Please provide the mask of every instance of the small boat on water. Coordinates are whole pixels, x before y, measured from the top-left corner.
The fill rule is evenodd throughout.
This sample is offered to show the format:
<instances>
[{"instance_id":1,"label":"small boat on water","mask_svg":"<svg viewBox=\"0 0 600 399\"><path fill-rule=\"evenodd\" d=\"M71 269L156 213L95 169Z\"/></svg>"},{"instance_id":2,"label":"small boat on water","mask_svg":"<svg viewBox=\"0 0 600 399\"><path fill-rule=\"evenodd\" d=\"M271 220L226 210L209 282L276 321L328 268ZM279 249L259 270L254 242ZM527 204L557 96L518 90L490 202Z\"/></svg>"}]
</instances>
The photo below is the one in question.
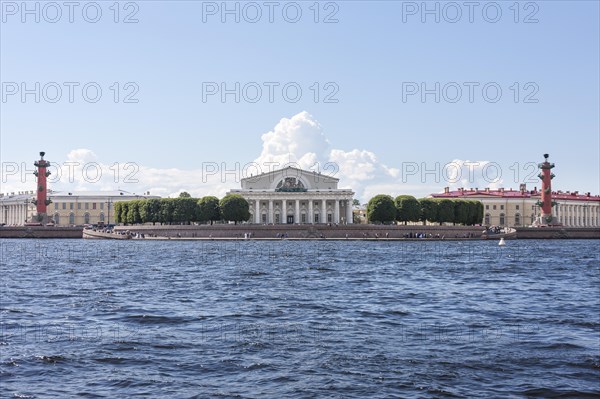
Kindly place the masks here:
<instances>
[{"instance_id":1,"label":"small boat on water","mask_svg":"<svg viewBox=\"0 0 600 399\"><path fill-rule=\"evenodd\" d=\"M127 233L121 234L122 233L107 232L90 229L83 229L83 238L88 239L109 239L126 240L132 238L131 234Z\"/></svg>"},{"instance_id":2,"label":"small boat on water","mask_svg":"<svg viewBox=\"0 0 600 399\"><path fill-rule=\"evenodd\" d=\"M498 244L500 246L505 246L506 244L504 237L500 238L500 240Z\"/></svg>"}]
</instances>

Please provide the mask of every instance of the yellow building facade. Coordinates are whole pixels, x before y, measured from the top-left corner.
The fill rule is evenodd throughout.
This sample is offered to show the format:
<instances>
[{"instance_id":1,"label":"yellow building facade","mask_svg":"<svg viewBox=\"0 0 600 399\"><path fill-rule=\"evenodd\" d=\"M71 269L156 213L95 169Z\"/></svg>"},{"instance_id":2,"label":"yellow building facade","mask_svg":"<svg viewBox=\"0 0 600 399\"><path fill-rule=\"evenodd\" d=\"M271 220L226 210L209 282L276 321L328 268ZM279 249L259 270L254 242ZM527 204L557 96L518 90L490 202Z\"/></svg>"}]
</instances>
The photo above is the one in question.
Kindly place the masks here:
<instances>
[{"instance_id":1,"label":"yellow building facade","mask_svg":"<svg viewBox=\"0 0 600 399\"><path fill-rule=\"evenodd\" d=\"M96 224L100 222L107 224L114 223L114 202L151 198L161 198L157 196L151 196L148 191L140 195L122 190L115 191L82 192L48 192L48 197L52 202L48 205L47 212L50 221L59 226L78 226L86 224ZM37 210L31 201L35 198L35 193L31 191L0 195L0 224L20 226L31 220Z\"/></svg>"}]
</instances>

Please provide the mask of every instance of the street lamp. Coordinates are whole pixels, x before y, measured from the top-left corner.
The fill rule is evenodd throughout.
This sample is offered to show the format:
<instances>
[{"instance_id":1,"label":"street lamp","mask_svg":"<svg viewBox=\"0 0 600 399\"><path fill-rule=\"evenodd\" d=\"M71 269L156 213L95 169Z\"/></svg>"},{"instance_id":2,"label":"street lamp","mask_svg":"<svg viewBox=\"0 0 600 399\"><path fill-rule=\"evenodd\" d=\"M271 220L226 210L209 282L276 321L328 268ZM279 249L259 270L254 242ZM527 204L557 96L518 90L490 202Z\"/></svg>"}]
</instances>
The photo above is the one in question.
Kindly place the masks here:
<instances>
[{"instance_id":1,"label":"street lamp","mask_svg":"<svg viewBox=\"0 0 600 399\"><path fill-rule=\"evenodd\" d=\"M107 202L107 225L110 225L110 210L112 202L112 198L108 197Z\"/></svg>"}]
</instances>

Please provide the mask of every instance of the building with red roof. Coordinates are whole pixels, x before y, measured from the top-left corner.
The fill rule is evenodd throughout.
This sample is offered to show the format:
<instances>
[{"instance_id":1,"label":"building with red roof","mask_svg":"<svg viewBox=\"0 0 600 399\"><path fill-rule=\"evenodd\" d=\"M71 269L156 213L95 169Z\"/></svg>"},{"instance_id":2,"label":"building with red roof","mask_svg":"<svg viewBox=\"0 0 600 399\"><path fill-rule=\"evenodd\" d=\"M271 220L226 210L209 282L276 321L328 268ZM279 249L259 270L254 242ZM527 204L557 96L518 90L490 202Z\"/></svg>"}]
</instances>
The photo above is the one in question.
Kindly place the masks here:
<instances>
[{"instance_id":1,"label":"building with red roof","mask_svg":"<svg viewBox=\"0 0 600 399\"><path fill-rule=\"evenodd\" d=\"M526 185L521 183L519 190L501 188L497 189L468 189L462 188L452 191L447 186L443 193L431 194L433 198L480 200L484 206L484 225L513 226L530 226L540 217L541 209L538 204L541 199L542 192L536 187L532 190L527 190ZM552 191L552 200L557 203L553 208L554 215L563 226L570 227L600 227L600 196L589 193Z\"/></svg>"}]
</instances>

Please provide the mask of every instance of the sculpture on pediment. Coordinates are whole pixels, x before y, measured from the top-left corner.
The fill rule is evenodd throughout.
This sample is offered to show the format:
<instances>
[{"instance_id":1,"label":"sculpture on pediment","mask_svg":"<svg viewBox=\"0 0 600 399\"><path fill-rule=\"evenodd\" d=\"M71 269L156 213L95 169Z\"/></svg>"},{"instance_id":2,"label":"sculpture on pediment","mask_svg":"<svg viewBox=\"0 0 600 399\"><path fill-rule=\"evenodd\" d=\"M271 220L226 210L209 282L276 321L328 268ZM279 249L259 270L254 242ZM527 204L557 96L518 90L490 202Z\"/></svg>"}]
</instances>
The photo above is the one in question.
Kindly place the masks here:
<instances>
[{"instance_id":1,"label":"sculpture on pediment","mask_svg":"<svg viewBox=\"0 0 600 399\"><path fill-rule=\"evenodd\" d=\"M294 177L286 177L280 181L276 187L275 191L280 192L303 192L307 191L307 190L303 183L298 179Z\"/></svg>"}]
</instances>

